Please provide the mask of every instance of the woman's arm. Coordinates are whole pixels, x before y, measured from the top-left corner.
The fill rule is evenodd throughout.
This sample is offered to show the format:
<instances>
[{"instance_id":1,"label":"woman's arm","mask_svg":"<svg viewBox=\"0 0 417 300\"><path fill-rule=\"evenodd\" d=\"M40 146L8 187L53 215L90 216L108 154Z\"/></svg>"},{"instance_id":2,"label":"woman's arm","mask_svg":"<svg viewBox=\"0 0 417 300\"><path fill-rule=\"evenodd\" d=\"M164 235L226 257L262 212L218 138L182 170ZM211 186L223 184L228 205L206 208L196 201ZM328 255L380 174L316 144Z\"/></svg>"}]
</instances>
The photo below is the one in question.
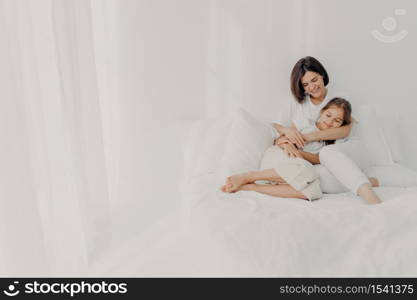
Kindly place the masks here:
<instances>
[{"instance_id":1,"label":"woman's arm","mask_svg":"<svg viewBox=\"0 0 417 300\"><path fill-rule=\"evenodd\" d=\"M345 138L350 134L353 125L353 121L351 124L342 126L342 127L316 131L306 134L303 135L304 139L308 142L316 141L329 140L335 140Z\"/></svg>"}]
</instances>

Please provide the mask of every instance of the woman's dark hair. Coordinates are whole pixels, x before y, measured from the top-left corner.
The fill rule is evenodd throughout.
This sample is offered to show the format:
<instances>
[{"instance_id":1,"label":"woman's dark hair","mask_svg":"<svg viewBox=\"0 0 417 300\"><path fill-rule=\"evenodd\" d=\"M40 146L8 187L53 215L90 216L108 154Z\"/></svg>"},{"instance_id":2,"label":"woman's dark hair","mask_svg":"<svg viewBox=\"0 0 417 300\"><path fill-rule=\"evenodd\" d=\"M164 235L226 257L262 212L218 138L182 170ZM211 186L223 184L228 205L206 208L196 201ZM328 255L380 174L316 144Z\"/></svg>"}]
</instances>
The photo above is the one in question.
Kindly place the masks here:
<instances>
[{"instance_id":1,"label":"woman's dark hair","mask_svg":"<svg viewBox=\"0 0 417 300\"><path fill-rule=\"evenodd\" d=\"M351 118L352 108L350 102L342 98L337 97L332 99L321 109L321 113L328 109L332 107L335 107L342 108L344 112L343 121L341 125L342 126L347 125L351 123ZM329 140L324 142L327 145L336 143L335 142L335 140Z\"/></svg>"},{"instance_id":2,"label":"woman's dark hair","mask_svg":"<svg viewBox=\"0 0 417 300\"><path fill-rule=\"evenodd\" d=\"M303 86L301 82L301 79L307 71L314 72L320 74L323 78L324 84L326 87L329 82L329 77L327 72L323 66L318 60L310 56L302 58L295 64L291 73L291 91L296 100L301 104L305 99L305 91Z\"/></svg>"}]
</instances>

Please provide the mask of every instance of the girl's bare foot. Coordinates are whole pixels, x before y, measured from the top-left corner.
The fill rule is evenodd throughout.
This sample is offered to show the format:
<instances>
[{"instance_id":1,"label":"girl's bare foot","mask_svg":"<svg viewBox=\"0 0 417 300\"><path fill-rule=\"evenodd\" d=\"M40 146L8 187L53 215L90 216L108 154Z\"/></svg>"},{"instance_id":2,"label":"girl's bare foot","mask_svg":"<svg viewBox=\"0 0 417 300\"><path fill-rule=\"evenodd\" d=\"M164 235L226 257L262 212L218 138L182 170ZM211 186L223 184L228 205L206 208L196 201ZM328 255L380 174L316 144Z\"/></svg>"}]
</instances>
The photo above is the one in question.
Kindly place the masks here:
<instances>
[{"instance_id":1,"label":"girl's bare foot","mask_svg":"<svg viewBox=\"0 0 417 300\"><path fill-rule=\"evenodd\" d=\"M379 187L379 182L377 178L370 177L369 179L369 183L370 182L372 187Z\"/></svg>"},{"instance_id":2,"label":"girl's bare foot","mask_svg":"<svg viewBox=\"0 0 417 300\"><path fill-rule=\"evenodd\" d=\"M231 188L231 184L229 183L228 183L224 185L220 188L221 191L226 193Z\"/></svg>"},{"instance_id":3,"label":"girl's bare foot","mask_svg":"<svg viewBox=\"0 0 417 300\"><path fill-rule=\"evenodd\" d=\"M247 183L240 186L237 190L236 190L232 192L236 192L240 190L248 191L252 191L256 184L251 183ZM231 184L227 184L223 186L219 189L223 192L227 192L227 190L231 188ZM231 191L230 193L232 193Z\"/></svg>"},{"instance_id":4,"label":"girl's bare foot","mask_svg":"<svg viewBox=\"0 0 417 300\"><path fill-rule=\"evenodd\" d=\"M240 187L239 190L250 191L254 190L253 189L256 185L257 184L250 183L249 184L245 184Z\"/></svg>"},{"instance_id":5,"label":"girl's bare foot","mask_svg":"<svg viewBox=\"0 0 417 300\"><path fill-rule=\"evenodd\" d=\"M232 193L238 191L241 186L249 182L248 177L248 173L242 173L234 175L233 175L227 178L226 181L226 183L222 188L221 187L222 191Z\"/></svg>"},{"instance_id":6,"label":"girl's bare foot","mask_svg":"<svg viewBox=\"0 0 417 300\"><path fill-rule=\"evenodd\" d=\"M231 176L227 178L226 187L226 191L231 193L234 192L238 191L241 186L247 183L248 183L247 175L249 174L245 173L242 173L240 174L236 174Z\"/></svg>"}]
</instances>

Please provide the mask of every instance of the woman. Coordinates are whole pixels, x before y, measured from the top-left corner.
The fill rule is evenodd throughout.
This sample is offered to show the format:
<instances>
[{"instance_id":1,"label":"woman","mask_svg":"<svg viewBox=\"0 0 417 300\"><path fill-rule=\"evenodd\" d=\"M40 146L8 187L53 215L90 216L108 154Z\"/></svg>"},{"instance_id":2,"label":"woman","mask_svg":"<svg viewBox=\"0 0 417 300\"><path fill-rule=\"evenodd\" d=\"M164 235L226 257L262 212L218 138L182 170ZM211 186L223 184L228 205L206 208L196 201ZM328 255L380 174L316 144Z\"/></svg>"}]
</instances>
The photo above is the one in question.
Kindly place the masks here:
<instances>
[{"instance_id":1,"label":"woman","mask_svg":"<svg viewBox=\"0 0 417 300\"><path fill-rule=\"evenodd\" d=\"M374 191L371 185L378 186L376 178L372 184L362 170L369 166L369 160L363 152L359 138L355 136L349 137L354 121L353 117L351 123L340 127L303 134L290 122L294 119L316 120L321 110L332 98L327 88L329 77L326 70L319 61L312 57L306 57L299 60L294 67L291 74L291 90L295 100L291 102L290 109L281 122L272 124L281 137L278 143L285 137L294 147L285 146L285 152L290 156L294 157L301 156L312 163L320 164L317 168L323 192L334 193L346 191L346 187L354 193L358 195L371 204L382 203ZM345 142L326 146L320 150L319 155L299 151L305 144L316 141L334 140L345 139ZM279 182L282 178L272 170L264 170L265 174L259 175L256 180L262 179ZM289 197L301 196L288 190ZM240 188L245 189L245 185Z\"/></svg>"}]
</instances>

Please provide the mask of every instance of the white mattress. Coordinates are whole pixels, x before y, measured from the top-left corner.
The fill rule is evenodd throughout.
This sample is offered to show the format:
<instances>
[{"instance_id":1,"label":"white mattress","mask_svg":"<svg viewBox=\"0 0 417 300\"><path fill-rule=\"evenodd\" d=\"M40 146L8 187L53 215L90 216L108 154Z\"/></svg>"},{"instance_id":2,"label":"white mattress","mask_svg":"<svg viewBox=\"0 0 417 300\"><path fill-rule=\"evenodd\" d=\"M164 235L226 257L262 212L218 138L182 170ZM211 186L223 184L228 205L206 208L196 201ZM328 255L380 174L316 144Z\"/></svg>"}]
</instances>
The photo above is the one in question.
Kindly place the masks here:
<instances>
[{"instance_id":1,"label":"white mattress","mask_svg":"<svg viewBox=\"0 0 417 300\"><path fill-rule=\"evenodd\" d=\"M277 198L253 192L242 192L227 194L218 191L218 182L207 177L196 180L182 191L188 208L162 220L160 224L144 235L136 238L104 257L91 268L91 276L162 277L270 277L417 277L417 188L376 188L377 193L385 203L377 205L367 205L359 198L349 193L333 195L326 195L323 199L312 202L298 199Z\"/></svg>"}]
</instances>

